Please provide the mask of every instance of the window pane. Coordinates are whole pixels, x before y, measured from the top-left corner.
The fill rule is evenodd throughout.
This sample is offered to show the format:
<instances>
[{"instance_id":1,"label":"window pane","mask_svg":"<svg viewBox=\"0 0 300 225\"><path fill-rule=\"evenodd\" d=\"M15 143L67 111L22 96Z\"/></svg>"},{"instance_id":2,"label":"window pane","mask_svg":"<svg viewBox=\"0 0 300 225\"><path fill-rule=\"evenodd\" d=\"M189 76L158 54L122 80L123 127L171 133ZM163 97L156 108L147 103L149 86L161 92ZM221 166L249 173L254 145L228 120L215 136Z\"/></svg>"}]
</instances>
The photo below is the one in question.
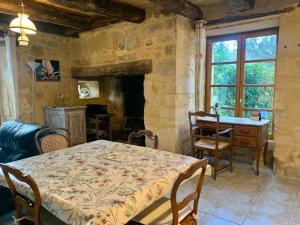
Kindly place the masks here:
<instances>
[{"instance_id":1,"label":"window pane","mask_svg":"<svg viewBox=\"0 0 300 225\"><path fill-rule=\"evenodd\" d=\"M212 85L226 85L231 84L231 85L236 83L236 64L224 64L222 65L216 65L212 66Z\"/></svg>"},{"instance_id":2,"label":"window pane","mask_svg":"<svg viewBox=\"0 0 300 225\"><path fill-rule=\"evenodd\" d=\"M235 115L235 111L233 110L228 109L224 109L220 108L218 112L220 116L225 116L234 117Z\"/></svg>"},{"instance_id":3,"label":"window pane","mask_svg":"<svg viewBox=\"0 0 300 225\"><path fill-rule=\"evenodd\" d=\"M235 116L235 110L233 109L226 109L220 108L222 109L218 109L218 113L220 116L224 116L233 117ZM213 109L211 109L211 113L215 113Z\"/></svg>"},{"instance_id":4,"label":"window pane","mask_svg":"<svg viewBox=\"0 0 300 225\"><path fill-rule=\"evenodd\" d=\"M275 70L275 62L260 62L258 63L246 63L245 68L245 84L274 84Z\"/></svg>"},{"instance_id":5,"label":"window pane","mask_svg":"<svg viewBox=\"0 0 300 225\"><path fill-rule=\"evenodd\" d=\"M266 119L270 121L269 126L269 133L272 133L272 128L273 114L272 112L262 111L261 110L262 119ZM250 118L251 114L254 111L249 110L245 110L243 116L243 117Z\"/></svg>"},{"instance_id":6,"label":"window pane","mask_svg":"<svg viewBox=\"0 0 300 225\"><path fill-rule=\"evenodd\" d=\"M255 108L272 109L273 107L273 88L271 87L247 87L245 88L244 89L244 107L247 108Z\"/></svg>"},{"instance_id":7,"label":"window pane","mask_svg":"<svg viewBox=\"0 0 300 225\"><path fill-rule=\"evenodd\" d=\"M232 40L230 41L214 42L212 45L212 62L216 63L217 62L226 62L237 61L237 42L236 40Z\"/></svg>"},{"instance_id":8,"label":"window pane","mask_svg":"<svg viewBox=\"0 0 300 225\"><path fill-rule=\"evenodd\" d=\"M224 107L235 107L236 88L234 87L212 87L211 94L211 105L214 106L217 102L219 106L219 108Z\"/></svg>"},{"instance_id":9,"label":"window pane","mask_svg":"<svg viewBox=\"0 0 300 225\"><path fill-rule=\"evenodd\" d=\"M277 35L270 35L266 36L263 36L250 38L246 39L246 60L250 60L269 59L276 59L276 55Z\"/></svg>"}]
</instances>

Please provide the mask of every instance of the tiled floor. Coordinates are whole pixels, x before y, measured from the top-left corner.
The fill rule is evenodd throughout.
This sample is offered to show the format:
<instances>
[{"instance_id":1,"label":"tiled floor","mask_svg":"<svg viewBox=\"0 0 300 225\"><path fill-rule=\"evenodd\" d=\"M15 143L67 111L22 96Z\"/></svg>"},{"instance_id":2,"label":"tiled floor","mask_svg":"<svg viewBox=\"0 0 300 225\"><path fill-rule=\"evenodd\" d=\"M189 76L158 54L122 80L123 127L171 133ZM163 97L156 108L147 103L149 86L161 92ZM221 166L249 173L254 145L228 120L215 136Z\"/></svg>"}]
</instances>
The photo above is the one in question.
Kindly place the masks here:
<instances>
[{"instance_id":1,"label":"tiled floor","mask_svg":"<svg viewBox=\"0 0 300 225\"><path fill-rule=\"evenodd\" d=\"M278 178L273 175L271 170L266 168L262 168L260 176L254 175L252 167L246 164L234 163L234 173L226 172L219 175L215 182L211 177L206 177L204 186L202 191L199 208L199 225L287 225L300 225L300 181ZM0 225L9 224L9 221L4 221L5 217L0 217ZM8 215L6 218L10 218Z\"/></svg>"},{"instance_id":2,"label":"tiled floor","mask_svg":"<svg viewBox=\"0 0 300 225\"><path fill-rule=\"evenodd\" d=\"M300 181L286 179L275 177L270 169L262 168L260 176L255 176L250 165L238 163L235 163L233 173L225 172L219 175L215 181L211 178L206 178L204 187L202 191L202 195L199 208L200 214L199 225L233 225L237 224L242 225L300 225Z\"/></svg>"}]
</instances>

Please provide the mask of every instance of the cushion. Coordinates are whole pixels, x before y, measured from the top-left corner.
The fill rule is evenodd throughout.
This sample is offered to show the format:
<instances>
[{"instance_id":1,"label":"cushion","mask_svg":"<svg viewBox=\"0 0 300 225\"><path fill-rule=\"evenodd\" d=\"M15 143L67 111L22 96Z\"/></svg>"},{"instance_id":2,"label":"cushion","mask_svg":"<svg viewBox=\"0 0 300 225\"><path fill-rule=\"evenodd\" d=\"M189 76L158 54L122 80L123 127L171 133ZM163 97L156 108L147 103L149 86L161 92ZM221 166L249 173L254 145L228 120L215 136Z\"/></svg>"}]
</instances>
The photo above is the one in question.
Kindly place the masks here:
<instances>
[{"instance_id":1,"label":"cushion","mask_svg":"<svg viewBox=\"0 0 300 225\"><path fill-rule=\"evenodd\" d=\"M210 150L214 150L216 147L216 142L215 140L207 139L204 138L199 140L194 143L194 146L198 148L202 148ZM219 141L219 143L218 147L220 150L227 149L230 145L230 143Z\"/></svg>"},{"instance_id":2,"label":"cushion","mask_svg":"<svg viewBox=\"0 0 300 225\"><path fill-rule=\"evenodd\" d=\"M28 124L23 123L19 121L6 121L1 125L0 130L0 146L1 150L0 153L0 162L8 162L32 156L39 154L35 144L34 137L35 133L42 128L40 125ZM10 155L13 153L14 157Z\"/></svg>"}]
</instances>

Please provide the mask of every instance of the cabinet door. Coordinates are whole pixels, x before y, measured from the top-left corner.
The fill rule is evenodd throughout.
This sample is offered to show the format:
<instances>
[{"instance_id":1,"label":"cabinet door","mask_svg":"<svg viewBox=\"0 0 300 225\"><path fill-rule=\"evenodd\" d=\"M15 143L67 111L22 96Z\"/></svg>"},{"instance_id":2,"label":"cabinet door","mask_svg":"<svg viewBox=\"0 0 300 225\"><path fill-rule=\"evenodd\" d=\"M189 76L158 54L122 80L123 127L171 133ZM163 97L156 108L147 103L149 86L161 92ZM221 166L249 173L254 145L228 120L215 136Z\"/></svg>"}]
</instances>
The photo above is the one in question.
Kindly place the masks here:
<instances>
[{"instance_id":1,"label":"cabinet door","mask_svg":"<svg viewBox=\"0 0 300 225\"><path fill-rule=\"evenodd\" d=\"M74 145L84 143L86 142L86 130L85 111L83 110L76 110L72 111L68 111L66 114L66 115L67 128L70 132L71 138L70 136L71 141L71 145Z\"/></svg>"},{"instance_id":2,"label":"cabinet door","mask_svg":"<svg viewBox=\"0 0 300 225\"><path fill-rule=\"evenodd\" d=\"M55 110L50 110L46 109L45 112L45 121L46 125L50 127L51 128L65 128L65 124L64 113L63 111Z\"/></svg>"}]
</instances>

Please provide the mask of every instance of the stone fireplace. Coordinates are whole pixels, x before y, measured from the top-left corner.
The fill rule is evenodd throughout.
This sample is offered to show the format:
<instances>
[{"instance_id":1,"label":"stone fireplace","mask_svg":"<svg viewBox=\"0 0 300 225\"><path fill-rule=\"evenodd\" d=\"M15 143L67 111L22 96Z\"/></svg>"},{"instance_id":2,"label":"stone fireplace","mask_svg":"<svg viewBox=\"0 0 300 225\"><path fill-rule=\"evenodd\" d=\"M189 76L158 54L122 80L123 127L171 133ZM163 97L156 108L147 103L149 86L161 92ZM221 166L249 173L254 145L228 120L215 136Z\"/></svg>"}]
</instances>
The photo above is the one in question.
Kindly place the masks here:
<instances>
[{"instance_id":1,"label":"stone fireplace","mask_svg":"<svg viewBox=\"0 0 300 225\"><path fill-rule=\"evenodd\" d=\"M190 143L187 112L194 109L194 82L195 78L194 69L194 38L193 25L189 20L177 15L163 15L156 11L149 11L147 14L147 19L141 24L122 23L108 27L104 29L98 29L81 34L80 39L75 39L70 43L72 52L71 54L72 74L74 78L81 79L78 76L90 74L90 78L95 76L96 72L90 72L89 68L106 68L112 65L118 68L126 63L130 63L131 67L127 67L127 75L132 75L131 66L140 61L151 61L151 71L137 71L141 74L144 74L144 96L145 100L144 115L144 122L145 128L150 130L157 134L159 139L159 149L180 153L182 152L187 153L190 149ZM105 82L100 82L104 89L108 86L115 87L117 78L106 78ZM108 93L109 97L106 103L108 104L121 101L119 97L115 98L113 93ZM121 73L119 69L115 69L110 75L119 76ZM117 115L114 119L120 125L121 123ZM150 68L149 66L142 66L142 68ZM116 108L111 110L116 113ZM190 46L185 44L190 42ZM77 72L72 69L77 68ZM81 75L79 75L78 71L81 71ZM150 65L145 62L144 65ZM85 68L84 73L82 69ZM100 104L104 103L99 101Z\"/></svg>"}]
</instances>

